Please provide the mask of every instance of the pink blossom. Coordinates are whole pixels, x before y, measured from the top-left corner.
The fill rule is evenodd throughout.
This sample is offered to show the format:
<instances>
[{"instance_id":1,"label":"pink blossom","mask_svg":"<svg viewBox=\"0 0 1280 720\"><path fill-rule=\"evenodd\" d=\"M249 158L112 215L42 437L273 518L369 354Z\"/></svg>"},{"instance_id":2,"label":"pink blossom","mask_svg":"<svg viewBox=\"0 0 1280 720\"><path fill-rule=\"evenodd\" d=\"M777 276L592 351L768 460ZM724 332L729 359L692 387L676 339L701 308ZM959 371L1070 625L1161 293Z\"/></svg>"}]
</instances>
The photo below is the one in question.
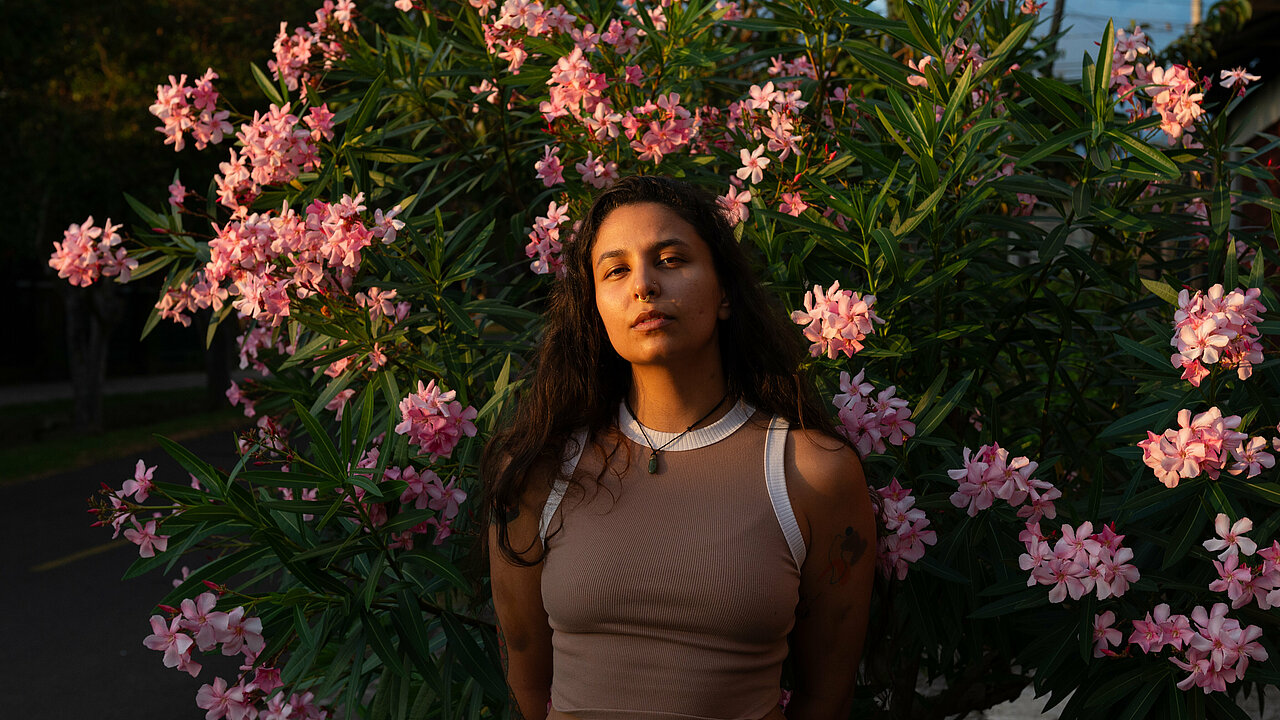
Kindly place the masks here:
<instances>
[{"instance_id":1,"label":"pink blossom","mask_svg":"<svg viewBox=\"0 0 1280 720\"><path fill-rule=\"evenodd\" d=\"M792 216L798 217L810 207L803 199L800 192L799 191L792 193L782 193L779 211Z\"/></svg>"},{"instance_id":2,"label":"pink blossom","mask_svg":"<svg viewBox=\"0 0 1280 720\"><path fill-rule=\"evenodd\" d=\"M128 282L133 271L138 265L137 260L128 257L126 250L121 247L122 239L116 231L120 228L119 224L113 225L109 218L102 228L95 227L93 217L89 216L83 224L71 224L64 233L63 241L54 243L55 250L49 261L49 266L58 271L58 276L68 280L72 285L87 287L102 277L118 276L118 282Z\"/></svg>"},{"instance_id":3,"label":"pink blossom","mask_svg":"<svg viewBox=\"0 0 1280 720\"><path fill-rule=\"evenodd\" d=\"M229 688L223 678L215 678L213 685L204 685L198 690L196 703L198 707L207 710L205 720L215 720L226 717L230 720L242 720L248 715L250 707L246 698L243 686L238 685Z\"/></svg>"},{"instance_id":4,"label":"pink blossom","mask_svg":"<svg viewBox=\"0 0 1280 720\"><path fill-rule=\"evenodd\" d=\"M749 218L749 204L753 196L749 189L739 189L731 186L725 195L719 197L718 201L730 223L734 225L744 222Z\"/></svg>"},{"instance_id":5,"label":"pink blossom","mask_svg":"<svg viewBox=\"0 0 1280 720\"><path fill-rule=\"evenodd\" d=\"M395 0L394 7L403 12L410 12L413 8L413 0Z\"/></svg>"},{"instance_id":6,"label":"pink blossom","mask_svg":"<svg viewBox=\"0 0 1280 720\"><path fill-rule=\"evenodd\" d=\"M791 317L794 323L805 325L804 336L811 341L810 354L815 357L825 354L833 360L840 352L849 357L863 348L862 341L873 329L873 322L885 323L874 311L876 299L873 295L862 296L847 290L840 290L838 280L827 291L816 285L811 292L806 292L804 299L804 311L793 311Z\"/></svg>"},{"instance_id":7,"label":"pink blossom","mask_svg":"<svg viewBox=\"0 0 1280 720\"><path fill-rule=\"evenodd\" d=\"M187 672L193 677L198 675L201 665L190 658L190 652L193 645L193 639L181 631L181 619L176 617L167 626L164 618L159 615L153 615L150 620L153 633L144 639L143 644L150 649L164 652L163 660L165 667L177 668Z\"/></svg>"},{"instance_id":8,"label":"pink blossom","mask_svg":"<svg viewBox=\"0 0 1280 720\"><path fill-rule=\"evenodd\" d=\"M145 526L139 524L136 518L131 518L134 527L124 530L124 536L132 542L139 545L139 556L146 558L153 557L156 552L164 552L167 548L168 536L157 535L157 520L149 520Z\"/></svg>"},{"instance_id":9,"label":"pink blossom","mask_svg":"<svg viewBox=\"0 0 1280 720\"><path fill-rule=\"evenodd\" d=\"M563 168L558 157L560 147L544 146L544 154L541 160L535 162L535 177L541 180L546 187L564 183Z\"/></svg>"},{"instance_id":10,"label":"pink blossom","mask_svg":"<svg viewBox=\"0 0 1280 720\"><path fill-rule=\"evenodd\" d=\"M749 178L753 185L762 182L764 169L770 164L771 160L763 155L765 149L764 145L760 145L753 152L745 149L740 150L739 156L743 166L736 171L737 178L745 181Z\"/></svg>"},{"instance_id":11,"label":"pink blossom","mask_svg":"<svg viewBox=\"0 0 1280 720\"><path fill-rule=\"evenodd\" d=\"M181 603L181 625L184 630L193 633L197 647L202 651L207 651L213 648L218 642L216 629L211 619L217 614L214 610L218 599L213 593L205 592L193 599L184 599Z\"/></svg>"},{"instance_id":12,"label":"pink blossom","mask_svg":"<svg viewBox=\"0 0 1280 720\"><path fill-rule=\"evenodd\" d=\"M1123 641L1123 636L1119 629L1112 627L1115 621L1115 615L1112 611L1108 610L1094 616L1092 637L1094 642L1093 657L1097 658L1116 654L1108 648L1113 645L1120 645Z\"/></svg>"},{"instance_id":13,"label":"pink blossom","mask_svg":"<svg viewBox=\"0 0 1280 720\"><path fill-rule=\"evenodd\" d=\"M146 501L153 486L153 474L157 466L146 467L143 460L139 459L136 465L133 479L124 481L121 492L122 497L134 496L135 500L140 503Z\"/></svg>"},{"instance_id":14,"label":"pink blossom","mask_svg":"<svg viewBox=\"0 0 1280 720\"><path fill-rule=\"evenodd\" d=\"M908 65L916 74L909 75L907 81L909 85L924 87L928 87L928 81L924 74L925 68L933 62L933 57L929 55L924 55L918 63L913 60L908 60Z\"/></svg>"},{"instance_id":15,"label":"pink blossom","mask_svg":"<svg viewBox=\"0 0 1280 720\"><path fill-rule=\"evenodd\" d=\"M1228 472L1233 475L1247 473L1245 478L1251 478L1261 474L1263 468L1272 468L1275 464L1275 457L1265 451L1267 441L1262 437L1255 436L1240 446L1232 449L1231 452L1236 461L1228 468Z\"/></svg>"},{"instance_id":16,"label":"pink blossom","mask_svg":"<svg viewBox=\"0 0 1280 720\"><path fill-rule=\"evenodd\" d=\"M915 500L908 489L902 488L895 477L886 487L876 490L881 496L880 520L886 529L894 533L877 539L877 567L884 577L896 576L900 580L905 578L909 564L919 561L924 555L926 545L934 545L937 541L937 533L929 528L930 523L923 510L914 507Z\"/></svg>"},{"instance_id":17,"label":"pink blossom","mask_svg":"<svg viewBox=\"0 0 1280 720\"><path fill-rule=\"evenodd\" d=\"M459 504L467 499L467 493L456 486L456 478L451 478L447 484L442 484L437 476L435 483L425 485L425 491L430 499L428 503L430 508L439 511L447 519L452 520L459 513Z\"/></svg>"},{"instance_id":18,"label":"pink blossom","mask_svg":"<svg viewBox=\"0 0 1280 720\"><path fill-rule=\"evenodd\" d=\"M169 204L176 208L182 207L185 198L189 192L180 182L176 180L167 187L170 194L169 199Z\"/></svg>"},{"instance_id":19,"label":"pink blossom","mask_svg":"<svg viewBox=\"0 0 1280 720\"><path fill-rule=\"evenodd\" d=\"M1240 554L1247 556L1253 555L1257 548L1256 543L1243 535L1253 529L1253 522L1247 517L1243 517L1233 524L1227 515L1220 513L1215 517L1215 531L1220 538L1205 540L1202 547L1211 552L1221 551L1218 557L1219 561Z\"/></svg>"},{"instance_id":20,"label":"pink blossom","mask_svg":"<svg viewBox=\"0 0 1280 720\"><path fill-rule=\"evenodd\" d=\"M419 379L417 392L405 397L399 405L402 421L394 430L399 434L408 434L410 442L418 446L423 453L431 455L433 460L441 456L449 456L463 435L473 438L478 430L472 421L477 415L476 408L468 406L464 409L459 401L455 401L456 391L441 391L433 379L425 386Z\"/></svg>"},{"instance_id":21,"label":"pink blossom","mask_svg":"<svg viewBox=\"0 0 1280 720\"><path fill-rule=\"evenodd\" d=\"M222 645L222 655L234 655L246 649L255 654L260 652L265 645L263 637L261 620L256 617L244 618L245 607L238 607L227 613L215 613L210 619L218 640Z\"/></svg>"},{"instance_id":22,"label":"pink blossom","mask_svg":"<svg viewBox=\"0 0 1280 720\"><path fill-rule=\"evenodd\" d=\"M1238 67L1231 70L1224 69L1220 71L1221 86L1225 88L1237 87L1237 90L1240 95L1244 94L1245 87L1251 82L1259 80L1260 76L1250 74L1242 67Z\"/></svg>"}]
</instances>

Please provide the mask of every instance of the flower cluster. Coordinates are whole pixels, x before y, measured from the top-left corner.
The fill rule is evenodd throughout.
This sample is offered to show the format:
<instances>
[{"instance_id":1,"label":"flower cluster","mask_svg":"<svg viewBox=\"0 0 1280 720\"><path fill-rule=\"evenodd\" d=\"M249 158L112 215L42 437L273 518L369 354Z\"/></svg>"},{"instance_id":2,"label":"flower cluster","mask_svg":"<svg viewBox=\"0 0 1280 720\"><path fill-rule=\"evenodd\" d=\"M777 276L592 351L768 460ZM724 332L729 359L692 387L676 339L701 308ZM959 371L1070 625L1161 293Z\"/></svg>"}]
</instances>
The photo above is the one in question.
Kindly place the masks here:
<instances>
[{"instance_id":1,"label":"flower cluster","mask_svg":"<svg viewBox=\"0 0 1280 720\"><path fill-rule=\"evenodd\" d=\"M1023 456L1010 459L1008 451L994 444L982 446L975 452L965 447L963 454L964 468L947 470L949 477L959 483L957 490L950 496L951 503L958 508L964 508L969 516L976 516L978 512L991 507L997 498L1006 501L1010 506L1018 508L1017 516L1037 523L1043 516L1052 519L1057 516L1054 501L1062 496L1061 491L1050 482L1032 477L1039 464Z\"/></svg>"},{"instance_id":2,"label":"flower cluster","mask_svg":"<svg viewBox=\"0 0 1280 720\"><path fill-rule=\"evenodd\" d=\"M1190 674L1176 685L1184 691L1198 686L1207 694L1211 692L1226 692L1227 685L1242 678L1251 660L1262 662L1268 660L1268 653L1257 640L1264 634L1259 626L1242 626L1238 620L1227 617L1227 604L1217 602L1208 611L1202 606L1195 607L1189 617L1171 613L1169 605L1162 603L1146 614L1145 620L1133 620L1134 630L1127 641L1148 654L1160 652L1166 645L1184 655L1169 657L1170 662Z\"/></svg>"},{"instance_id":3,"label":"flower cluster","mask_svg":"<svg viewBox=\"0 0 1280 720\"><path fill-rule=\"evenodd\" d=\"M441 456L448 457L463 435L474 437L478 430L472 421L477 415L477 410L469 405L465 409L456 398L456 390L442 391L432 379L426 386L419 379L417 392L409 395L400 402L399 407L402 421L395 428L396 434L408 434L410 442L418 446L422 453L431 455L432 461Z\"/></svg>"},{"instance_id":4,"label":"flower cluster","mask_svg":"<svg viewBox=\"0 0 1280 720\"><path fill-rule=\"evenodd\" d=\"M930 523L923 510L915 507L915 500L910 489L902 488L895 477L887 487L876 489L882 500L879 515L879 523L891 533L877 539L877 566L882 575L887 578L895 576L900 580L905 578L909 564L920 560L924 555L926 545L935 545L937 541L936 531L929 529Z\"/></svg>"},{"instance_id":5,"label":"flower cluster","mask_svg":"<svg viewBox=\"0 0 1280 720\"><path fill-rule=\"evenodd\" d=\"M1220 552L1213 564L1220 577L1209 585L1210 591L1227 593L1233 609L1238 609L1254 601L1262 611L1280 606L1280 542L1273 541L1272 547L1258 551L1256 542L1244 535L1254 527L1249 517L1244 517L1232 524L1226 514L1218 514L1215 520L1215 530L1218 537L1205 541L1202 545L1211 552ZM1261 565L1250 565L1243 559L1256 554L1262 559Z\"/></svg>"},{"instance_id":6,"label":"flower cluster","mask_svg":"<svg viewBox=\"0 0 1280 720\"><path fill-rule=\"evenodd\" d=\"M1169 145L1181 144L1185 147L1200 147L1191 136L1195 129L1195 122L1206 112L1201 104L1204 96L1199 83L1189 67L1177 64L1161 67L1153 61L1142 62L1141 57L1151 55L1148 39L1139 26L1129 33L1117 28L1112 61L1111 87L1117 94L1131 121L1157 114L1160 118L1159 128L1165 135ZM1241 90L1255 76L1248 76L1241 68L1239 76L1233 71L1223 75L1225 88L1239 82ZM1145 93L1150 102L1149 107L1139 92Z\"/></svg>"},{"instance_id":7,"label":"flower cluster","mask_svg":"<svg viewBox=\"0 0 1280 720\"><path fill-rule=\"evenodd\" d=\"M507 62L509 73L518 74L523 64L531 57L524 47L525 39L570 32L577 17L569 13L561 5L545 5L535 0L506 0L495 17L492 12L497 6L496 0L468 0L481 15L484 38L488 52ZM574 38L585 49L593 49L596 44L602 42L619 47L619 54L638 45L638 29L624 27L615 19L618 28L610 27L604 35L596 33L593 26L588 25Z\"/></svg>"},{"instance_id":8,"label":"flower cluster","mask_svg":"<svg viewBox=\"0 0 1280 720\"><path fill-rule=\"evenodd\" d=\"M1228 460L1248 436L1237 431L1242 419L1235 415L1224 416L1216 406L1193 417L1189 409L1182 409L1177 416L1178 428L1166 429L1160 436L1148 430L1147 439L1136 443L1143 450L1143 462L1153 469L1157 479L1169 488L1176 487L1181 479L1191 479L1205 473L1212 479L1217 479L1226 466Z\"/></svg>"},{"instance_id":9,"label":"flower cluster","mask_svg":"<svg viewBox=\"0 0 1280 720\"><path fill-rule=\"evenodd\" d=\"M1169 343L1179 351L1171 356L1172 365L1183 370L1182 378L1197 386L1211 372L1204 366L1219 363L1225 367L1236 369L1240 380L1251 377L1253 365L1262 362L1262 346L1259 340L1261 333L1257 326L1265 307L1260 299L1261 292L1258 288L1236 289L1227 294L1221 284L1214 284L1206 294L1198 291L1191 295L1187 289L1180 291L1178 298L1179 307L1174 316L1175 334Z\"/></svg>"},{"instance_id":10,"label":"flower cluster","mask_svg":"<svg viewBox=\"0 0 1280 720\"><path fill-rule=\"evenodd\" d=\"M530 264L531 270L538 274L553 273L561 277L565 270L559 254L562 248L560 227L570 220L565 206L552 201L548 207L546 216L536 218L525 249L526 256L534 259Z\"/></svg>"},{"instance_id":11,"label":"flower cluster","mask_svg":"<svg viewBox=\"0 0 1280 720\"><path fill-rule=\"evenodd\" d=\"M248 211L244 208L259 195L263 186L289 183L302 172L315 169L320 163L316 142L320 139L330 140L334 137L332 115L326 105L311 108L303 121L290 112L290 103L281 107L271 104L266 114L255 113L251 122L242 125L236 135L242 146L240 150L231 149L228 161L220 164L220 174L215 177L221 204L241 215Z\"/></svg>"},{"instance_id":12,"label":"flower cluster","mask_svg":"<svg viewBox=\"0 0 1280 720\"><path fill-rule=\"evenodd\" d=\"M226 133L231 132L232 126L227 120L230 111L215 109L219 94L211 82L219 77L211 68L190 87L185 74L179 78L169 77L170 84L156 86L157 99L148 110L164 123L155 129L166 136L165 143L174 145L175 152L185 148L186 134L190 133L198 150L203 149L208 145L220 143Z\"/></svg>"},{"instance_id":13,"label":"flower cluster","mask_svg":"<svg viewBox=\"0 0 1280 720\"><path fill-rule=\"evenodd\" d=\"M852 441L863 455L886 452L886 442L899 447L916 432L915 424L909 420L913 413L906 399L895 397L896 386L890 386L877 393L873 385L864 381L865 370L851 377L848 372L841 371L840 382L840 392L834 396L832 402L837 408L841 426L837 429Z\"/></svg>"},{"instance_id":14,"label":"flower cluster","mask_svg":"<svg viewBox=\"0 0 1280 720\"><path fill-rule=\"evenodd\" d=\"M863 348L862 340L873 331L873 322L884 323L883 319L876 315L874 309L877 298L873 295L862 295L846 290L841 290L837 281L825 291L819 286L815 285L812 291L807 291L804 298L804 311L792 311L791 318L796 324L805 326L804 335L811 343L810 352L813 357L825 355L833 360L840 352L849 357Z\"/></svg>"},{"instance_id":15,"label":"flower cluster","mask_svg":"<svg viewBox=\"0 0 1280 720\"><path fill-rule=\"evenodd\" d=\"M1092 523L1087 521L1074 528L1068 523L1061 526L1061 536L1050 549L1048 538L1042 534L1038 522L1029 522L1019 536L1027 551L1019 557L1019 567L1030 574L1027 585L1050 585L1049 600L1054 603L1063 602L1068 595L1075 601L1092 591L1099 600L1121 596L1141 577L1137 567L1129 562L1134 556L1133 551L1121 545L1125 536L1117 534L1112 525L1105 526L1100 533L1094 533Z\"/></svg>"},{"instance_id":16,"label":"flower cluster","mask_svg":"<svg viewBox=\"0 0 1280 720\"><path fill-rule=\"evenodd\" d=\"M317 66L312 60L317 52L323 60L323 69L330 69L334 62L346 58L346 51L338 36L339 31L350 32L354 27L355 3L351 0L325 0L323 6L317 10L315 19L306 28L298 27L291 36L287 31L287 23L282 22L273 47L275 59L268 61L268 67L277 81L283 77L287 88L295 91L300 84L308 84L312 77L311 73Z\"/></svg>"},{"instance_id":17,"label":"flower cluster","mask_svg":"<svg viewBox=\"0 0 1280 720\"><path fill-rule=\"evenodd\" d=\"M93 217L89 216L83 224L71 224L64 234L62 243L54 242L54 249L48 264L58 272L58 277L66 279L72 285L86 287L94 283L101 277L117 277L118 282L128 282L138 263L136 259L128 257L126 249L122 247L122 238L117 232L120 226L107 220L103 227L95 227Z\"/></svg>"}]
</instances>

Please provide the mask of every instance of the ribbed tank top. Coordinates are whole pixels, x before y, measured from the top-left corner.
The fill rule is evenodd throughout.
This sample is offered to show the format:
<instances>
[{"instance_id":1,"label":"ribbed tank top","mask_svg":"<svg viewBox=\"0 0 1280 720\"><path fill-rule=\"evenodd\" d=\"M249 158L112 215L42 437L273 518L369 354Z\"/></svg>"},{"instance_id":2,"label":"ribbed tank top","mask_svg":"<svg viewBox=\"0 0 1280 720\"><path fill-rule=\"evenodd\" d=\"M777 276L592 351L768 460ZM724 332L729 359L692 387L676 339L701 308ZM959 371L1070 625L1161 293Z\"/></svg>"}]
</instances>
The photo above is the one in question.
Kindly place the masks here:
<instances>
[{"instance_id":1,"label":"ribbed tank top","mask_svg":"<svg viewBox=\"0 0 1280 720\"><path fill-rule=\"evenodd\" d=\"M805 549L786 491L782 467L787 421L768 417L741 402L713 424L686 434L660 452L660 472L647 473L649 448L629 412L620 407L618 427L624 437L599 480L595 480L606 460L580 433L566 450L565 470L581 483L558 483L545 508L541 528L547 549L542 572L542 597L553 633L552 707L585 720L628 718L703 718L721 720L758 720L779 702L781 668L787 653L786 638L793 626ZM655 447L678 435L645 429Z\"/></svg>"}]
</instances>

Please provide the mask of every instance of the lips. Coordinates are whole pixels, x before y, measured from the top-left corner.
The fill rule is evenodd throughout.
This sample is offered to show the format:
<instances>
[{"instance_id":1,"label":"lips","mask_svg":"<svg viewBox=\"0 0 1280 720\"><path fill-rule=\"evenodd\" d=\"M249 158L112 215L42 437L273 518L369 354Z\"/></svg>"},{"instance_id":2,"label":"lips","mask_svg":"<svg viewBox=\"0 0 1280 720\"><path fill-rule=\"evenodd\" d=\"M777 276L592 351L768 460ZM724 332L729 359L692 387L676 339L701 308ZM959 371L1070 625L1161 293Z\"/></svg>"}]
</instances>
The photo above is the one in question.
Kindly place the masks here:
<instances>
[{"instance_id":1,"label":"lips","mask_svg":"<svg viewBox=\"0 0 1280 720\"><path fill-rule=\"evenodd\" d=\"M658 311L652 310L648 310L639 314L633 322L631 327L636 328L647 329L651 326L658 327L662 325L664 320L669 320L670 316Z\"/></svg>"}]
</instances>

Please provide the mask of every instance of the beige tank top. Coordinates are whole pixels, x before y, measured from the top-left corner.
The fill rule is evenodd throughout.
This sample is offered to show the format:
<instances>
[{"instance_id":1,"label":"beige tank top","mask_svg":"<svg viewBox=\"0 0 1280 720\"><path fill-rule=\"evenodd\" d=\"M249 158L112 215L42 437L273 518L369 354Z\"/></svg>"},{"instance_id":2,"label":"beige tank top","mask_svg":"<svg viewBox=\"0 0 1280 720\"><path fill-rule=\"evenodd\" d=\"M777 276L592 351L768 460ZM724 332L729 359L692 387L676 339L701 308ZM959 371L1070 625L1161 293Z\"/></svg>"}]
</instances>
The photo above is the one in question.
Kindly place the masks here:
<instances>
[{"instance_id":1,"label":"beige tank top","mask_svg":"<svg viewBox=\"0 0 1280 720\"><path fill-rule=\"evenodd\" d=\"M701 718L721 720L758 720L779 704L781 667L787 653L786 637L793 627L805 547L786 492L782 457L788 425L741 402L710 426L687 433L659 453L659 473L647 473L649 450L637 423L623 407L619 411L619 428L625 437L600 480L594 480L605 460L579 433L566 449L565 472L583 480L581 484L558 482L545 506L540 529L547 549L542 575L542 597L553 633L552 707L585 720L627 718ZM644 428L656 448L678 436Z\"/></svg>"}]
</instances>

